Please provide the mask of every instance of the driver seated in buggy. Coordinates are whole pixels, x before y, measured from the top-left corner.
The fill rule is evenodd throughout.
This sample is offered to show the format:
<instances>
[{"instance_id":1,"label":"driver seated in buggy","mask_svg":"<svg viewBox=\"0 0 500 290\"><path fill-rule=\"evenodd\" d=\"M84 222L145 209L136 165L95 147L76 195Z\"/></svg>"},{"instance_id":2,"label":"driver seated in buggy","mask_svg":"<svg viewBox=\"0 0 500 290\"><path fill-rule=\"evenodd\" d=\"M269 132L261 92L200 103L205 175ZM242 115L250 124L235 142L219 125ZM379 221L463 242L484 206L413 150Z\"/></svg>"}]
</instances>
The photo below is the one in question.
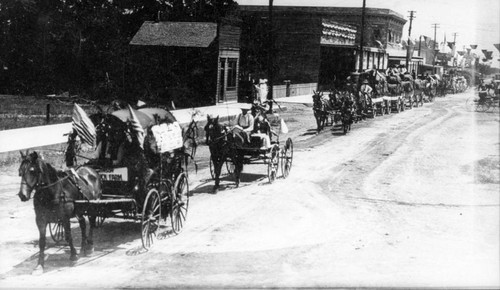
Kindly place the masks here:
<instances>
[{"instance_id":1,"label":"driver seated in buggy","mask_svg":"<svg viewBox=\"0 0 500 290\"><path fill-rule=\"evenodd\" d=\"M242 107L240 108L242 112L237 116L235 120L235 124L231 129L233 132L236 131L242 135L246 143L250 143L250 134L252 133L254 126L254 119L253 115L249 113L250 109L246 107Z\"/></svg>"}]
</instances>

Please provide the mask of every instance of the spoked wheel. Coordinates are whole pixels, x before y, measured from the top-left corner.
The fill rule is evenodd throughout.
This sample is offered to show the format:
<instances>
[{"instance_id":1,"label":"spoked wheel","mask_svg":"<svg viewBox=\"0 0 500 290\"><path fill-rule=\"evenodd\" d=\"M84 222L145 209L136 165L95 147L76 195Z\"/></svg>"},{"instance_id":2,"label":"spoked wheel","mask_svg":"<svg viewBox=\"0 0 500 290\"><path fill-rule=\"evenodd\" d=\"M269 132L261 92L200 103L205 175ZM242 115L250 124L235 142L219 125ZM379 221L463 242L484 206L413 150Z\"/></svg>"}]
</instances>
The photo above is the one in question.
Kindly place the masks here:
<instances>
[{"instance_id":1,"label":"spoked wheel","mask_svg":"<svg viewBox=\"0 0 500 290\"><path fill-rule=\"evenodd\" d=\"M476 107L476 112L487 112L490 107L490 100L485 100L481 102L478 101Z\"/></svg>"},{"instance_id":2,"label":"spoked wheel","mask_svg":"<svg viewBox=\"0 0 500 290\"><path fill-rule=\"evenodd\" d=\"M176 180L174 184L171 212L171 217L172 229L175 234L178 234L182 229L184 225L187 216L189 203L189 187L187 175L185 173L181 173Z\"/></svg>"},{"instance_id":3,"label":"spoked wheel","mask_svg":"<svg viewBox=\"0 0 500 290\"><path fill-rule=\"evenodd\" d=\"M268 161L268 174L269 182L272 183L276 179L279 166L279 147L280 146L276 145L272 147Z\"/></svg>"},{"instance_id":4,"label":"spoked wheel","mask_svg":"<svg viewBox=\"0 0 500 290\"><path fill-rule=\"evenodd\" d=\"M286 141L284 148L282 152L282 157L281 164L282 174L283 178L287 178L289 174L292 167L293 155L293 143L290 137Z\"/></svg>"},{"instance_id":5,"label":"spoked wheel","mask_svg":"<svg viewBox=\"0 0 500 290\"><path fill-rule=\"evenodd\" d=\"M141 238L144 249L148 249L152 246L153 242L153 238L157 233L160 227L161 209L161 202L159 193L157 189L153 188L148 191L143 207L141 224L142 226L142 233Z\"/></svg>"},{"instance_id":6,"label":"spoked wheel","mask_svg":"<svg viewBox=\"0 0 500 290\"><path fill-rule=\"evenodd\" d=\"M58 221L54 223L52 222L48 223L49 231L52 238L55 243L59 243L64 240L64 229L61 221L59 219Z\"/></svg>"}]
</instances>

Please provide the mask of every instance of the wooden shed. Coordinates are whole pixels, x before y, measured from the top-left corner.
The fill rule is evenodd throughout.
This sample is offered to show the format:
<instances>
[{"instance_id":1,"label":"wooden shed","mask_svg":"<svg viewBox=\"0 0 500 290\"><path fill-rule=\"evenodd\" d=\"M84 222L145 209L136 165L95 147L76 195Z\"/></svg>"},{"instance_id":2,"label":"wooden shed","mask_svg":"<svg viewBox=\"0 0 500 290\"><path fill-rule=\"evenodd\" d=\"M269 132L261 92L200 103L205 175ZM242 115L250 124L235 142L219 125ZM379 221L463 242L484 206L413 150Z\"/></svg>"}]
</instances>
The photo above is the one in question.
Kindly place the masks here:
<instances>
[{"instance_id":1,"label":"wooden shed","mask_svg":"<svg viewBox=\"0 0 500 290\"><path fill-rule=\"evenodd\" d=\"M229 102L237 100L239 61L239 46L240 28L224 20L219 23L205 22L159 22L145 21L129 43L134 46L156 46L168 48L164 50L168 60L166 65L172 65L183 56L189 63L176 66L185 71L178 73L184 76L186 85L195 88L200 98L209 99L211 104L219 102Z\"/></svg>"}]
</instances>

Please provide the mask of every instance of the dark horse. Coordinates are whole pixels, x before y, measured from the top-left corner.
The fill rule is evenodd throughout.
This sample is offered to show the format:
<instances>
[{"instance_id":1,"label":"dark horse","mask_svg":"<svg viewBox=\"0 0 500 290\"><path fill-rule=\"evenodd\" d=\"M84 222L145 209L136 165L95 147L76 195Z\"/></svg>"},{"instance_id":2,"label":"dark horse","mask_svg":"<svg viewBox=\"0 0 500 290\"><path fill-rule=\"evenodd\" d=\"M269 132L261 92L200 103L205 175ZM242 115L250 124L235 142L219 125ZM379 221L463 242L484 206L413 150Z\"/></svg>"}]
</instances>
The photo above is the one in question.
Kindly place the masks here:
<instances>
[{"instance_id":1,"label":"dark horse","mask_svg":"<svg viewBox=\"0 0 500 290\"><path fill-rule=\"evenodd\" d=\"M71 249L70 260L76 261L78 257L72 241L70 219L75 216L78 218L82 234L82 241L81 250L85 256L93 251L93 229L95 226L95 216L89 216L90 228L88 238L86 234L86 223L82 213L75 211L75 200L88 200L99 199L101 195L101 181L97 172L90 168L86 167L81 167L76 170L77 176L69 172L58 171L49 164L43 161L36 152L22 154L21 152L22 161L18 171L21 178L21 185L18 195L23 202L28 201L31 197L32 192L34 191L34 207L36 218L36 222L39 232L39 254L38 263L33 273L38 274L43 273L44 263L44 253L46 241L46 227L49 222L54 223L61 222L64 228L65 238Z\"/></svg>"},{"instance_id":2,"label":"dark horse","mask_svg":"<svg viewBox=\"0 0 500 290\"><path fill-rule=\"evenodd\" d=\"M219 117L213 118L207 117L207 123L204 128L206 133L206 143L209 147L211 160L214 166L214 175L215 181L214 190L215 194L218 190L220 182L220 177L222 165L228 160L232 162L235 165L234 174L237 188L239 185L240 177L243 167L243 156L238 149L242 147L246 139L235 130L232 131L227 129L227 127L219 123Z\"/></svg>"},{"instance_id":3,"label":"dark horse","mask_svg":"<svg viewBox=\"0 0 500 290\"><path fill-rule=\"evenodd\" d=\"M313 100L313 110L314 116L316 120L317 126L317 133L319 133L324 127L328 125L328 116L333 112L334 108L331 98L323 97L323 93L314 91L312 96ZM333 119L332 122L333 125Z\"/></svg>"}]
</instances>

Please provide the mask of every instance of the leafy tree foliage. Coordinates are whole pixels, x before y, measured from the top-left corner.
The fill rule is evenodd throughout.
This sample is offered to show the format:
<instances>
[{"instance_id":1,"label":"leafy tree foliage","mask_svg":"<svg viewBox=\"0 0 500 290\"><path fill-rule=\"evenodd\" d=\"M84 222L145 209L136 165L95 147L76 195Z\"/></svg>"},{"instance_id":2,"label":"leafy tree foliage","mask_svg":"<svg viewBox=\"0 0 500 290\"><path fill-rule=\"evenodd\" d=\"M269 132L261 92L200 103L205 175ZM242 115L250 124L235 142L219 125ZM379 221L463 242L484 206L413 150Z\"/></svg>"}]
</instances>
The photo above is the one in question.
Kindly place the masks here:
<instances>
[{"instance_id":1,"label":"leafy tree foliage","mask_svg":"<svg viewBox=\"0 0 500 290\"><path fill-rule=\"evenodd\" d=\"M195 80L200 71L207 71L207 62L203 59L208 52L196 52L196 58L191 58L180 67L167 58L163 48L131 48L129 43L144 21L160 20L165 21L206 21L217 22L235 8L237 4L230 0L3 0L0 3L0 93L9 94L31 94L35 95L56 94L67 91L94 99L109 100L116 98L123 98L132 100L146 96L156 96L161 95L156 91L177 86L184 87L183 80L186 76L185 68L195 68L193 72L189 70ZM167 52L176 53L174 47Z\"/></svg>"}]
</instances>

